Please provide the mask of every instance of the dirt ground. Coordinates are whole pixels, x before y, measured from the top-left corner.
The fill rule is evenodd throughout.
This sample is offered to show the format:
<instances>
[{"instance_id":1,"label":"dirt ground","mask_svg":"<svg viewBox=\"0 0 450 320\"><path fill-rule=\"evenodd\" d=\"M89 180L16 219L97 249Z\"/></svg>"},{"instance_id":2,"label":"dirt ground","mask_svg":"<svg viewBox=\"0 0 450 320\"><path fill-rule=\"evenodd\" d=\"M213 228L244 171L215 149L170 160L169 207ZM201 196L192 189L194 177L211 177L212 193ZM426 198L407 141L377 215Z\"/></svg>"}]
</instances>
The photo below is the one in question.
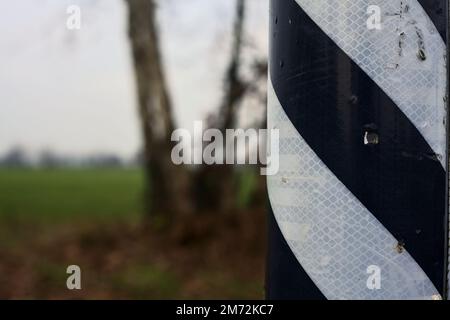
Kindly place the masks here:
<instances>
[{"instance_id":1,"label":"dirt ground","mask_svg":"<svg viewBox=\"0 0 450 320\"><path fill-rule=\"evenodd\" d=\"M50 225L41 225L28 222L3 222L0 227L0 298L5 299L188 299L262 299L264 294L265 218L265 210L262 208L225 217L209 215L179 223L184 226L183 231L165 232L143 227L139 222L119 222L97 223L78 222ZM66 268L70 265L80 265L82 272L82 290L72 291L66 288Z\"/></svg>"}]
</instances>

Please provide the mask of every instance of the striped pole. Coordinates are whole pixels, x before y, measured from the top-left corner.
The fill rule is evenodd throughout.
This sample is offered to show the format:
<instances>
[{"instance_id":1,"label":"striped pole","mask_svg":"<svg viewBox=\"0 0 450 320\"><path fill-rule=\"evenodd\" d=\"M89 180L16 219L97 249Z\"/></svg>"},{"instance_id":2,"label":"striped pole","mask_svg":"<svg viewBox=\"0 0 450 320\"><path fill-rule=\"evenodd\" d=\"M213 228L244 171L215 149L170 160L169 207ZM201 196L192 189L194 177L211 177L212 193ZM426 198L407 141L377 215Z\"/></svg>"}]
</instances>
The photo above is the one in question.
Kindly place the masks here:
<instances>
[{"instance_id":1,"label":"striped pole","mask_svg":"<svg viewBox=\"0 0 450 320\"><path fill-rule=\"evenodd\" d=\"M447 0L270 0L270 58L268 94L268 127L280 129L280 169L277 175L267 177L271 211L269 222L269 249L267 269L266 294L268 299L423 299L438 300L446 297L448 261L447 158L447 69L446 65L447 17Z\"/></svg>"}]
</instances>

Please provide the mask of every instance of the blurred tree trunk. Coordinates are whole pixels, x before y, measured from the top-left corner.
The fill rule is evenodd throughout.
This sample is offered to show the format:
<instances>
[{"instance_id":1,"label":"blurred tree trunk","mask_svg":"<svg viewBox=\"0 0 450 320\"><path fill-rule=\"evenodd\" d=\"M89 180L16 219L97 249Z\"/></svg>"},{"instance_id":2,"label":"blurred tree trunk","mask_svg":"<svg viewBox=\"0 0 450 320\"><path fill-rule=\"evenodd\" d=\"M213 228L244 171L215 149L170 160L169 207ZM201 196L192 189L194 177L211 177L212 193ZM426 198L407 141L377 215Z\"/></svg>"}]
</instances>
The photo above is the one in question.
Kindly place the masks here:
<instances>
[{"instance_id":1,"label":"blurred tree trunk","mask_svg":"<svg viewBox=\"0 0 450 320\"><path fill-rule=\"evenodd\" d=\"M186 216L195 211L226 213L236 211L236 187L233 165L202 166L193 172L185 166L175 166L171 160L170 155L173 144L169 139L175 126L172 113L172 108L166 83L158 39L158 32L155 19L155 0L126 0L129 10L129 34L133 53L141 123L144 139L144 154L148 185L146 197L148 213L164 215L170 220L177 214ZM236 0L236 7L230 58L224 77L224 91L218 114L207 123L208 127L217 128L225 135L226 129L235 128L239 104L246 94L255 90L255 83L267 73L267 63L255 63L255 79L245 82L241 76L242 53L244 33L245 11L245 0Z\"/></svg>"},{"instance_id":2,"label":"blurred tree trunk","mask_svg":"<svg viewBox=\"0 0 450 320\"><path fill-rule=\"evenodd\" d=\"M245 12L245 0L236 0L235 18L232 36L232 44L230 58L225 74L224 80L224 94L219 108L219 112L216 117L212 117L212 121L207 126L219 129L225 138L226 129L233 129L236 125L237 112L238 106L245 94L245 83L241 80L240 71L244 32ZM215 209L220 212L228 213L233 212L236 206L236 187L233 172L233 166L229 165L216 165L214 166L203 166L200 170L196 178L197 202L205 209Z\"/></svg>"},{"instance_id":3,"label":"blurred tree trunk","mask_svg":"<svg viewBox=\"0 0 450 320\"><path fill-rule=\"evenodd\" d=\"M236 124L236 112L237 106L245 94L245 85L240 76L241 59L242 53L244 29L245 13L245 0L237 0L233 36L233 40L230 61L225 74L225 92L221 106L220 106L218 123L221 130L224 134L227 128L234 128Z\"/></svg>"},{"instance_id":4,"label":"blurred tree trunk","mask_svg":"<svg viewBox=\"0 0 450 320\"><path fill-rule=\"evenodd\" d=\"M174 215L191 213L192 208L189 184L189 172L186 167L174 165L170 157L172 147L171 136L174 127L174 123L171 104L164 74L159 45L158 32L155 19L155 5L153 0L127 0L129 11L129 37L131 42L134 62L141 126L144 138L144 146L145 168L147 177L146 196L147 212L170 221Z\"/></svg>"}]
</instances>

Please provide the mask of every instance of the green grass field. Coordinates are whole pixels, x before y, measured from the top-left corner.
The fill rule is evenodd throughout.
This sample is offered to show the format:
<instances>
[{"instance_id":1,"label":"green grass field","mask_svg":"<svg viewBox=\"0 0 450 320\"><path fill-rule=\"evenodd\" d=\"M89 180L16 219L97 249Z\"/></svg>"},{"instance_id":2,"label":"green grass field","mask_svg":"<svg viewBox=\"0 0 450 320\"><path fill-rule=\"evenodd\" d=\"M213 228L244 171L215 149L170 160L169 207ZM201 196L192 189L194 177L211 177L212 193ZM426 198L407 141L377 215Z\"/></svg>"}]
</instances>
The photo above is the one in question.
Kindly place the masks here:
<instances>
[{"instance_id":1,"label":"green grass field","mask_svg":"<svg viewBox=\"0 0 450 320\"><path fill-rule=\"evenodd\" d=\"M35 169L0 169L0 219L35 219L47 222L89 218L90 219L105 219L120 218L133 219L139 216L142 211L143 179L142 171L138 169L54 169Z\"/></svg>"},{"instance_id":2,"label":"green grass field","mask_svg":"<svg viewBox=\"0 0 450 320\"><path fill-rule=\"evenodd\" d=\"M149 228L142 224L144 175L141 169L0 169L0 299L59 299L63 298L102 299L222 298L235 298L254 299L263 297L264 238L259 230L264 230L264 212L243 212L241 218L230 224L213 220L197 221L196 227L192 224L194 238L186 244L174 235ZM80 265L83 271L83 290L79 292L66 290L66 267L72 264ZM244 172L239 178L240 188L237 195L240 204L244 207L249 200L254 179ZM229 250L238 246L240 250ZM230 219L223 215L223 221Z\"/></svg>"}]
</instances>

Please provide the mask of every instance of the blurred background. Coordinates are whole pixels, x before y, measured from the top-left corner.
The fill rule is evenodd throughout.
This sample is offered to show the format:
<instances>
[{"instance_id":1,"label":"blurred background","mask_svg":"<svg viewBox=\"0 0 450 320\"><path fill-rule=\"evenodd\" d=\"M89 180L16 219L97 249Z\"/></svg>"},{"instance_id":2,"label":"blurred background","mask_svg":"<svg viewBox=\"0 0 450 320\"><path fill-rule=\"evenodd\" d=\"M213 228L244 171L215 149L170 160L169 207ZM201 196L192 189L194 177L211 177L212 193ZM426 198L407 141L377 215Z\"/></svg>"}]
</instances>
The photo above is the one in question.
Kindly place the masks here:
<instances>
[{"instance_id":1,"label":"blurred background","mask_svg":"<svg viewBox=\"0 0 450 320\"><path fill-rule=\"evenodd\" d=\"M69 298L98 299L263 298L265 241L265 181L256 166L175 166L170 159L171 132L179 127L193 130L193 121L203 120L207 126L224 130L228 128L263 128L265 124L268 26L268 0L18 0L0 1L0 298L52 299ZM68 290L66 268L70 265L79 265L82 271L82 290Z\"/></svg>"}]
</instances>

